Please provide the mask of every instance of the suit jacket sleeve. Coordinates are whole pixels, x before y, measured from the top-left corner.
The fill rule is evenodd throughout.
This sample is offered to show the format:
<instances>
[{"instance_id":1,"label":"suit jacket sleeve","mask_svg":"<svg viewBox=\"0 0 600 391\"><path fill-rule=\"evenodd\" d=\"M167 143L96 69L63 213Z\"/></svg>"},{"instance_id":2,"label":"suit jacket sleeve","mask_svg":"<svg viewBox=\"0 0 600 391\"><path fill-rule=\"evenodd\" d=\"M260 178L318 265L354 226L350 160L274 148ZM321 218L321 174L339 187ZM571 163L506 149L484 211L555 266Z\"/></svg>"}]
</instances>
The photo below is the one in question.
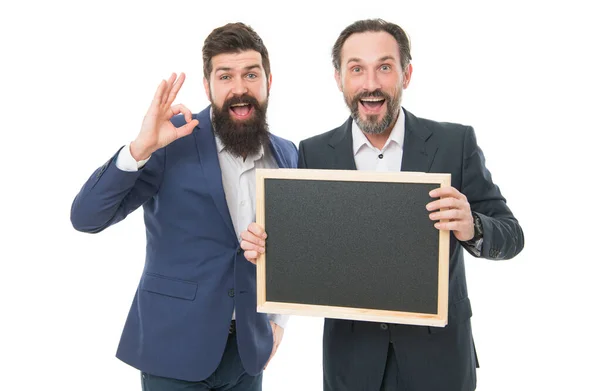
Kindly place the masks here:
<instances>
[{"instance_id":1,"label":"suit jacket sleeve","mask_svg":"<svg viewBox=\"0 0 600 391\"><path fill-rule=\"evenodd\" d=\"M524 245L524 237L522 229L509 208L498 187L493 183L491 174L485 165L485 159L482 151L478 146L473 128L469 127L465 133L463 156L463 167L461 191L467 198L470 203L472 211L478 214L482 222L484 236L481 257L498 260L511 258L517 255L522 249ZM469 247L462 245L467 251L471 252Z\"/></svg>"},{"instance_id":2,"label":"suit jacket sleeve","mask_svg":"<svg viewBox=\"0 0 600 391\"><path fill-rule=\"evenodd\" d=\"M79 231L91 233L97 233L122 220L157 193L163 176L165 159L164 148L155 152L143 168L134 172L122 171L115 165L119 151L102 166L95 171L83 186L73 201L71 209L71 221L74 228Z\"/></svg>"}]
</instances>

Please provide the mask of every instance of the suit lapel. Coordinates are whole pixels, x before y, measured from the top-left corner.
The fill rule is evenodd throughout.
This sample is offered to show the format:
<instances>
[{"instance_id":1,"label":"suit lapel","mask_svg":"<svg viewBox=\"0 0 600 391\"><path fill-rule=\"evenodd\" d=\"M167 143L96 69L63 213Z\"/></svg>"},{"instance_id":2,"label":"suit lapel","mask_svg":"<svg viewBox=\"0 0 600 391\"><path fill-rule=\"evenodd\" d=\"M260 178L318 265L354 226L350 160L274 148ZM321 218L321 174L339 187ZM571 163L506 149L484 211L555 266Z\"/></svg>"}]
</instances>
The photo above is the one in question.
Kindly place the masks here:
<instances>
[{"instance_id":1,"label":"suit lapel","mask_svg":"<svg viewBox=\"0 0 600 391\"><path fill-rule=\"evenodd\" d=\"M419 119L409 112L403 109L405 113L405 130L401 171L429 172L432 163L438 147L434 141L430 140L431 132Z\"/></svg>"},{"instance_id":2,"label":"suit lapel","mask_svg":"<svg viewBox=\"0 0 600 391\"><path fill-rule=\"evenodd\" d=\"M352 130L351 132L353 122L351 116L345 123L334 131L329 143L334 151L333 155L334 159L333 166L334 169L349 170L357 170L354 158L353 145Z\"/></svg>"},{"instance_id":3,"label":"suit lapel","mask_svg":"<svg viewBox=\"0 0 600 391\"><path fill-rule=\"evenodd\" d=\"M285 155L282 152L276 141L273 137L270 137L269 141L269 146L272 154L276 161L279 168L287 168L292 166L286 161Z\"/></svg>"},{"instance_id":4,"label":"suit lapel","mask_svg":"<svg viewBox=\"0 0 600 391\"><path fill-rule=\"evenodd\" d=\"M193 133L204 177L217 209L232 233L233 237L237 238L227 205L222 180L222 172L219 164L217 148L211 121L209 107L198 114L199 126Z\"/></svg>"}]
</instances>

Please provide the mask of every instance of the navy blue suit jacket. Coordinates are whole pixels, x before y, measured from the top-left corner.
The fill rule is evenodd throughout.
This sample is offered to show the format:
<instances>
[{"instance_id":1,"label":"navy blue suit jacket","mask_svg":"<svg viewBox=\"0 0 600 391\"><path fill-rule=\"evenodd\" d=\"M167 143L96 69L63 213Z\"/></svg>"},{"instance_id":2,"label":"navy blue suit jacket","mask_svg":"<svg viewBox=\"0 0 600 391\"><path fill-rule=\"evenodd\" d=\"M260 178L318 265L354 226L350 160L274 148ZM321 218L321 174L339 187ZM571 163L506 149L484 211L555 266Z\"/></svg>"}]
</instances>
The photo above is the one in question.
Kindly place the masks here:
<instances>
[{"instance_id":1,"label":"navy blue suit jacket","mask_svg":"<svg viewBox=\"0 0 600 391\"><path fill-rule=\"evenodd\" d=\"M145 266L122 335L117 354L118 358L141 370L155 375L197 382L206 378L218 367L228 336L228 327L235 306L239 355L248 374L255 375L262 370L272 350L273 335L267 316L256 311L256 267L244 258L227 206L209 108L194 116L200 122L191 135L182 138L155 152L143 168L136 172L121 171L115 165L117 153L90 177L74 200L71 212L72 225L79 231L97 233L120 221L139 207L143 206L147 240ZM297 150L294 143L271 135L270 149L280 168L295 168L297 164ZM176 127L185 123L181 115L172 119Z\"/></svg>"},{"instance_id":2,"label":"navy blue suit jacket","mask_svg":"<svg viewBox=\"0 0 600 391\"><path fill-rule=\"evenodd\" d=\"M399 374L405 390L432 391L471 391L475 389L477 361L470 323L472 312L467 287L462 244L451 234L449 265L449 293L448 324L445 328L391 324L393 325L334 319L326 319L324 327L323 351L324 391L379 390L384 373L390 340L395 343ZM479 216L482 222L484 235L480 257L495 260L510 259L517 255L525 245L523 231L486 167L483 153L477 144L473 128L457 124L437 122L417 117L404 109L406 117L401 171L412 171L438 173L451 173L451 185L467 196L473 212ZM356 170L353 151L352 118L348 118L345 124L328 132L299 142L299 168Z\"/></svg>"}]
</instances>

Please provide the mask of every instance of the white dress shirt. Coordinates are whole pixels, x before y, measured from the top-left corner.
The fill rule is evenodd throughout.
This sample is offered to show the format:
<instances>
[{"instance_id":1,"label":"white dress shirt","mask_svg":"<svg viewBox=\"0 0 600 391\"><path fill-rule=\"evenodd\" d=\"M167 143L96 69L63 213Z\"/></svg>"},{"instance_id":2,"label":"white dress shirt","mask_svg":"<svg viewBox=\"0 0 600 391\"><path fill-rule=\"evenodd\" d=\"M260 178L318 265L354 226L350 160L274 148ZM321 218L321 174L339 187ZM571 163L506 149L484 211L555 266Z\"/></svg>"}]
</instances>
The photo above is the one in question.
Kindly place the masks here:
<instances>
[{"instance_id":1,"label":"white dress shirt","mask_svg":"<svg viewBox=\"0 0 600 391\"><path fill-rule=\"evenodd\" d=\"M219 138L215 136L219 162L222 174L223 186L228 207L234 228L239 241L241 242L241 234L255 220L256 208L256 185L255 168L278 168L277 163L270 150L262 147L258 153L248 156L245 160L241 157L237 157L224 150L224 146ZM121 149L116 162L116 167L124 171L136 171L143 166L150 158L137 162L132 156L128 145ZM269 319L284 329L289 319L289 315L269 314ZM235 308L231 318L235 320Z\"/></svg>"}]
</instances>

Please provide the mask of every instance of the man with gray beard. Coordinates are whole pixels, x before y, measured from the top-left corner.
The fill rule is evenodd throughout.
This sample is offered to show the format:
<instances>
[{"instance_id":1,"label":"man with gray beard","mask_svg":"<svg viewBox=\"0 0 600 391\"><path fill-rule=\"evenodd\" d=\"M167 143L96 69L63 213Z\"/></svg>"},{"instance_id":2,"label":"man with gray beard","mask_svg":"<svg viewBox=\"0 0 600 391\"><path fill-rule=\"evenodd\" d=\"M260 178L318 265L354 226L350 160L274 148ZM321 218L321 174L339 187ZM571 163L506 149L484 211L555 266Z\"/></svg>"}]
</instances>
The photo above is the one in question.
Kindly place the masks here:
<instances>
[{"instance_id":1,"label":"man with gray beard","mask_svg":"<svg viewBox=\"0 0 600 391\"><path fill-rule=\"evenodd\" d=\"M350 118L340 127L300 142L298 168L450 173L452 186L431 190L432 201L422 207L430 212L430 218L437 229L451 231L448 322L444 328L332 319L325 319L323 345L324 391L400 390L437 391L473 391L476 386L476 368L478 364L470 323L471 309L466 283L463 248L477 258L504 260L516 256L524 246L523 232L485 166L484 154L477 145L473 127L456 124L441 123L416 117L401 106L402 91L408 87L412 73L410 43L406 33L395 24L378 19L357 21L342 31L333 48L332 54L336 81L351 112ZM261 239L264 229L253 222L242 236L246 258L252 262L266 249Z\"/></svg>"}]
</instances>

